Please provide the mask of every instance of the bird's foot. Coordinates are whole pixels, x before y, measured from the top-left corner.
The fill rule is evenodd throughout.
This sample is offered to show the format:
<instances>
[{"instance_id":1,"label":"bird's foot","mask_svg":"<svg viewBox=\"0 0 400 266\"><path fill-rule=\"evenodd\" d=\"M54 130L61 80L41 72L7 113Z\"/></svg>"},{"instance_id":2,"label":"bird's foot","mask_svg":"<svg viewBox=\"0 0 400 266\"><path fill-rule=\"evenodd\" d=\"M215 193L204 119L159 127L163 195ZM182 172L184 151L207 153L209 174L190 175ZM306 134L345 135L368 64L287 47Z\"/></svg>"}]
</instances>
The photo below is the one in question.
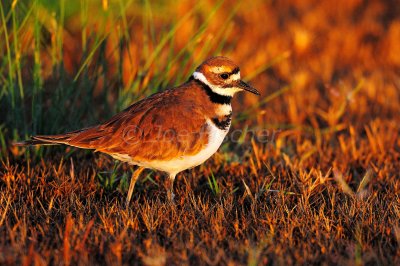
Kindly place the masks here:
<instances>
[{"instance_id":1,"label":"bird's foot","mask_svg":"<svg viewBox=\"0 0 400 266\"><path fill-rule=\"evenodd\" d=\"M167 192L167 199L169 203L174 204L175 204L175 195L171 189L170 188Z\"/></svg>"},{"instance_id":2,"label":"bird's foot","mask_svg":"<svg viewBox=\"0 0 400 266\"><path fill-rule=\"evenodd\" d=\"M168 202L172 205L175 205L175 195L173 191L174 191L174 184L175 174L170 174L168 179L166 188L167 190L167 198Z\"/></svg>"}]
</instances>

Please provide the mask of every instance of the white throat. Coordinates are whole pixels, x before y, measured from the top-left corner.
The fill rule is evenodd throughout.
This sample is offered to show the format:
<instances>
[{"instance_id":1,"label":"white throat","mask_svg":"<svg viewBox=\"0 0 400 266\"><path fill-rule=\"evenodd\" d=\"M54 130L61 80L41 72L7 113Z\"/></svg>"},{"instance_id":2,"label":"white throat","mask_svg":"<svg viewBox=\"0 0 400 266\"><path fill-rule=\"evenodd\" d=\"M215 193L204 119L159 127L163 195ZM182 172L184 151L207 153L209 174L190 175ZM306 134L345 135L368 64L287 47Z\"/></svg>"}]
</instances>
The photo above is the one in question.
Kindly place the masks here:
<instances>
[{"instance_id":1,"label":"white throat","mask_svg":"<svg viewBox=\"0 0 400 266\"><path fill-rule=\"evenodd\" d=\"M229 96L231 97L237 92L242 90L238 87L224 88L218 85L214 85L210 83L204 75L203 73L197 71L193 73L193 78L200 81L208 86L214 93L225 96ZM233 77L236 81L236 79L240 79L240 72Z\"/></svg>"}]
</instances>

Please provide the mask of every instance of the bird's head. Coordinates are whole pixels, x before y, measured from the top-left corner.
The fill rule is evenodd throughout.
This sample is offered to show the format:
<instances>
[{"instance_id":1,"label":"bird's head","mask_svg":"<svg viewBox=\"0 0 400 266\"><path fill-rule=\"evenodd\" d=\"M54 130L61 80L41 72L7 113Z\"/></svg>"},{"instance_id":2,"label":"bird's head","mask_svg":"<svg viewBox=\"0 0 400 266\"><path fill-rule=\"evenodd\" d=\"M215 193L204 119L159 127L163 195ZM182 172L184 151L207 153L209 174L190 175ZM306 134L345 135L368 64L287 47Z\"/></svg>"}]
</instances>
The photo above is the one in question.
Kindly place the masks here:
<instances>
[{"instance_id":1,"label":"bird's head","mask_svg":"<svg viewBox=\"0 0 400 266\"><path fill-rule=\"evenodd\" d=\"M261 95L256 89L249 85L245 82L241 80L239 67L232 61L228 58L220 56L217 57L213 57L205 61L198 67L196 69L192 76L194 79L199 81L206 85L215 93L223 96L227 96L232 97L236 92L243 91L248 91L257 95Z\"/></svg>"}]
</instances>

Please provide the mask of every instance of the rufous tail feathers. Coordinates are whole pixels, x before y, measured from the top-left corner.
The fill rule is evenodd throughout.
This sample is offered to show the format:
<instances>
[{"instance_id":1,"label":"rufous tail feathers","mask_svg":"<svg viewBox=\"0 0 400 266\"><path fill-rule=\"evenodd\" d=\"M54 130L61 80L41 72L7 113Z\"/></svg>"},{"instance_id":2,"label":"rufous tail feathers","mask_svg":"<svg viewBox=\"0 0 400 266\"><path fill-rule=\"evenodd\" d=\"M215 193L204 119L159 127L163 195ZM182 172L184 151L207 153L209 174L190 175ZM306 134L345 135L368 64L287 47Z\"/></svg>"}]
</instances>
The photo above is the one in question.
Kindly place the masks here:
<instances>
[{"instance_id":1,"label":"rufous tail feathers","mask_svg":"<svg viewBox=\"0 0 400 266\"><path fill-rule=\"evenodd\" d=\"M12 143L16 146L22 146L41 145L55 145L64 144L74 146L73 144L71 145L70 141L84 131L86 131L86 129L82 129L63 134L53 135L42 135L32 136L31 139L19 142ZM83 148L87 145L82 145ZM75 146L79 147L78 145Z\"/></svg>"},{"instance_id":2,"label":"rufous tail feathers","mask_svg":"<svg viewBox=\"0 0 400 266\"><path fill-rule=\"evenodd\" d=\"M43 145L52 145L67 144L71 137L71 134L63 134L59 135L45 135L39 136L41 135L36 136L32 136L31 139L19 142L15 142L14 145L19 146Z\"/></svg>"}]
</instances>

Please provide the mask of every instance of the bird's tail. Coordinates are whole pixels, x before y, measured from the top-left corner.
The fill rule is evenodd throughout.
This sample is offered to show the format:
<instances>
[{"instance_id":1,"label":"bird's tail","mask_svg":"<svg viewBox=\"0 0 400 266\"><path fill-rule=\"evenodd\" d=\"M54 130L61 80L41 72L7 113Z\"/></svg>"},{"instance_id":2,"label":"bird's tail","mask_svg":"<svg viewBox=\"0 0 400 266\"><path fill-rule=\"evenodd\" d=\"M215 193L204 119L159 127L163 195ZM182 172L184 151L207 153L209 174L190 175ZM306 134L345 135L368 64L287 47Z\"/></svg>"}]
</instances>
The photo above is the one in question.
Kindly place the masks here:
<instances>
[{"instance_id":1,"label":"bird's tail","mask_svg":"<svg viewBox=\"0 0 400 266\"><path fill-rule=\"evenodd\" d=\"M77 130L79 131L75 131L63 134L55 135L41 135L33 136L29 139L24 141L16 142L12 143L16 146L22 146L43 145L54 145L65 144L69 145L70 140L80 132L83 130Z\"/></svg>"},{"instance_id":2,"label":"bird's tail","mask_svg":"<svg viewBox=\"0 0 400 266\"><path fill-rule=\"evenodd\" d=\"M46 136L32 136L31 139L23 141L18 142L14 142L15 147L16 146L22 146L41 145L52 145L67 144L70 137L67 135L48 135Z\"/></svg>"}]
</instances>

